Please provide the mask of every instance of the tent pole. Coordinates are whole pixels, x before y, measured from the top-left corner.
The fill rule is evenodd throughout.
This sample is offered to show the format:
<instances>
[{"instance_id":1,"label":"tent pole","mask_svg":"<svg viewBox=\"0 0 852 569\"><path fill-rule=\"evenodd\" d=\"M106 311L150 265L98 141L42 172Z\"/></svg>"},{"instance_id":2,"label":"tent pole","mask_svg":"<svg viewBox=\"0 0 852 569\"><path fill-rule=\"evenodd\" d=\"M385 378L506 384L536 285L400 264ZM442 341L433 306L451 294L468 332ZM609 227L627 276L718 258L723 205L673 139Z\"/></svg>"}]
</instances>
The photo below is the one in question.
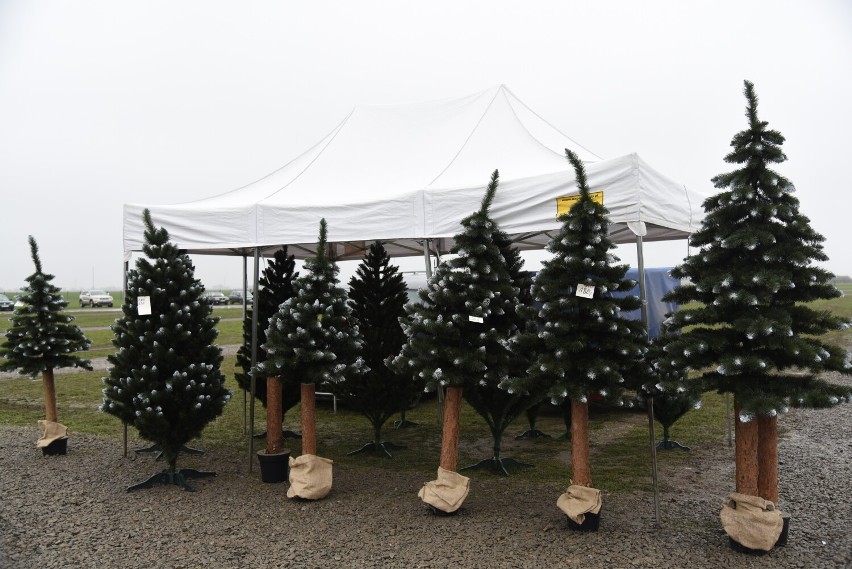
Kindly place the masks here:
<instances>
[{"instance_id":1,"label":"tent pole","mask_svg":"<svg viewBox=\"0 0 852 569\"><path fill-rule=\"evenodd\" d=\"M423 242L424 257L427 280L431 280L432 275L431 264L431 257L429 247L429 240L427 237ZM440 385L437 388L437 406L436 410L437 414L437 424L440 425L443 423L443 412L444 390Z\"/></svg>"},{"instance_id":2,"label":"tent pole","mask_svg":"<svg viewBox=\"0 0 852 569\"><path fill-rule=\"evenodd\" d=\"M125 259L123 263L123 270L122 297L122 305L127 297L127 281L129 270L129 264L130 254L125 254ZM123 423L123 457L126 458L128 454L128 427L127 423Z\"/></svg>"},{"instance_id":3,"label":"tent pole","mask_svg":"<svg viewBox=\"0 0 852 569\"><path fill-rule=\"evenodd\" d=\"M429 248L429 238L423 240L423 244L425 268L427 279L431 279L432 274L431 267L431 258Z\"/></svg>"},{"instance_id":4,"label":"tent pole","mask_svg":"<svg viewBox=\"0 0 852 569\"><path fill-rule=\"evenodd\" d=\"M256 385L255 368L257 360L257 340L258 310L258 296L259 266L259 247L255 247L254 254L254 267L252 315L251 354L250 389L250 398L249 427L248 431L249 439L249 472L252 472L254 453L254 424L255 402Z\"/></svg>"},{"instance_id":5,"label":"tent pole","mask_svg":"<svg viewBox=\"0 0 852 569\"><path fill-rule=\"evenodd\" d=\"M242 321L245 322L247 307L247 255L243 254L243 273L242 288L243 292L242 303ZM243 388L243 403L242 426L242 434L245 435L247 431L247 409L248 403L246 390Z\"/></svg>"},{"instance_id":6,"label":"tent pole","mask_svg":"<svg viewBox=\"0 0 852 569\"><path fill-rule=\"evenodd\" d=\"M652 477L654 493L654 504L655 528L661 528L660 519L659 492L657 469L657 462L654 417L653 396L649 396L647 402L648 419L652 470ZM637 235L636 239L637 247L638 271L639 285L641 308L641 317L647 335L648 332L648 314L643 249L643 240L641 235Z\"/></svg>"}]
</instances>

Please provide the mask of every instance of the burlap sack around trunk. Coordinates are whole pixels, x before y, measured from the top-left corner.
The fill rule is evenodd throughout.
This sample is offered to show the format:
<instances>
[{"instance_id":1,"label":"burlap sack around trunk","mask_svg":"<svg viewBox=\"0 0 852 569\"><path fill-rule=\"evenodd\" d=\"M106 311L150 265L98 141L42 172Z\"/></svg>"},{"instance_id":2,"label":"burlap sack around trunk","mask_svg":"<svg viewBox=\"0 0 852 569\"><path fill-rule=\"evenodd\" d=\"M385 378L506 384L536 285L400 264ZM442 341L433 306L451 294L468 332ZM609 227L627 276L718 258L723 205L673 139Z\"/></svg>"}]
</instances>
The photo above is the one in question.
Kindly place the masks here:
<instances>
[{"instance_id":1,"label":"burlap sack around trunk","mask_svg":"<svg viewBox=\"0 0 852 569\"><path fill-rule=\"evenodd\" d=\"M43 433L42 437L37 442L37 448L45 448L55 441L60 439L67 438L67 427L57 422L43 420L39 420L38 424Z\"/></svg>"},{"instance_id":2,"label":"burlap sack around trunk","mask_svg":"<svg viewBox=\"0 0 852 569\"><path fill-rule=\"evenodd\" d=\"M758 497L737 493L732 493L723 505L721 512L721 520L726 533L735 541L741 545L751 549L769 551L776 543L783 529L782 513L776 509L773 502Z\"/></svg>"},{"instance_id":3,"label":"burlap sack around trunk","mask_svg":"<svg viewBox=\"0 0 852 569\"><path fill-rule=\"evenodd\" d=\"M417 494L423 502L437 509L447 513L451 513L459 509L469 492L470 479L456 472L438 467L437 480L425 483Z\"/></svg>"},{"instance_id":4,"label":"burlap sack around trunk","mask_svg":"<svg viewBox=\"0 0 852 569\"><path fill-rule=\"evenodd\" d=\"M332 485L332 460L309 454L304 454L296 458L290 457L289 462L289 480L290 486L287 492L287 497L292 498L296 497L314 500L322 499L330 492Z\"/></svg>"},{"instance_id":5,"label":"burlap sack around trunk","mask_svg":"<svg viewBox=\"0 0 852 569\"><path fill-rule=\"evenodd\" d=\"M600 490L588 487L575 485L571 485L557 500L557 507L562 511L573 521L579 525L582 525L585 519L585 515L589 513L598 514L601 508L601 494Z\"/></svg>"}]
</instances>

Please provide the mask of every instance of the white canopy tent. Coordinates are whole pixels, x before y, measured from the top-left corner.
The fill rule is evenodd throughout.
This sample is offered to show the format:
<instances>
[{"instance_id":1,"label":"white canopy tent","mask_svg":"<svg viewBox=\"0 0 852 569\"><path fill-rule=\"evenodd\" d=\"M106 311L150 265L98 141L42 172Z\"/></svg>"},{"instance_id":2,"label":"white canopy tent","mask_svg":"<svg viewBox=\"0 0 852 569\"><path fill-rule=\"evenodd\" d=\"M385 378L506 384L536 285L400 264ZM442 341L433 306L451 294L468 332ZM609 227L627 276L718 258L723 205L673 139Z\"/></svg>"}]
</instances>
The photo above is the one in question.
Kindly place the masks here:
<instances>
[{"instance_id":1,"label":"white canopy tent","mask_svg":"<svg viewBox=\"0 0 852 569\"><path fill-rule=\"evenodd\" d=\"M636 154L604 161L563 134L522 103L507 87L501 85L470 96L433 102L392 106L357 106L331 133L309 150L271 174L241 188L206 199L173 205L126 204L124 208L124 252L141 251L144 231L141 212L148 207L156 224L164 226L177 246L192 254L251 255L257 247L264 256L286 243L298 258L314 255L320 217L327 219L335 259L360 259L371 240L383 240L391 256L421 255L426 238L437 253L447 252L463 218L478 208L492 170L500 170L501 183L492 208L494 218L522 249L541 249L549 239L549 232L558 229L556 198L576 193L574 175L564 155L565 147L575 151L586 164L590 188L604 193L604 204L610 210L611 236L618 243L633 242L638 234L646 240L683 239L699 226L703 197L657 172Z\"/></svg>"}]
</instances>

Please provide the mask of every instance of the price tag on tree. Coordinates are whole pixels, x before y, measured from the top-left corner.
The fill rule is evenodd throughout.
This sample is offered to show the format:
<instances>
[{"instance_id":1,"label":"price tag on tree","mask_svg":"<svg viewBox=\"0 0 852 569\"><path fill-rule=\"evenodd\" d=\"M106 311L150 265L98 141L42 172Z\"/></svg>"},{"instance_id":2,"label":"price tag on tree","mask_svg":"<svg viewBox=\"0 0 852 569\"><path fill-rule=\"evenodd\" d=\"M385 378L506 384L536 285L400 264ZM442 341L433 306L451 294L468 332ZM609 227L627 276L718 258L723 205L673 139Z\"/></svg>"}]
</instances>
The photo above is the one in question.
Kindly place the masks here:
<instances>
[{"instance_id":1,"label":"price tag on tree","mask_svg":"<svg viewBox=\"0 0 852 569\"><path fill-rule=\"evenodd\" d=\"M470 315L468 316L470 322L480 323L480 324L484 323L484 321L483 317L482 317Z\"/></svg>"},{"instance_id":2,"label":"price tag on tree","mask_svg":"<svg viewBox=\"0 0 852 569\"><path fill-rule=\"evenodd\" d=\"M590 285L578 284L576 291L576 296L589 299L593 298L594 294L595 287Z\"/></svg>"},{"instance_id":3,"label":"price tag on tree","mask_svg":"<svg viewBox=\"0 0 852 569\"><path fill-rule=\"evenodd\" d=\"M150 296L140 296L137 300L137 305L138 315L151 315L152 313L151 305L150 300Z\"/></svg>"}]
</instances>

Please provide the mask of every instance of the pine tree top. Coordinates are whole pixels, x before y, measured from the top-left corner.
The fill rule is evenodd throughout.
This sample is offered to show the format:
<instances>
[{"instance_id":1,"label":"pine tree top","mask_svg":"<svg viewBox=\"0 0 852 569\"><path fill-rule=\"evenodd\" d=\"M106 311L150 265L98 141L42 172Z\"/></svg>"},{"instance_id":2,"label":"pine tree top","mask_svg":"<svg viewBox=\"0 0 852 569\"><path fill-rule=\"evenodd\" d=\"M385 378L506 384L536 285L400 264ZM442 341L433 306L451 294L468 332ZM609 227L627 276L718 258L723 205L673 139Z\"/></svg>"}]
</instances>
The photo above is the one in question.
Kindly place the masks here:
<instances>
[{"instance_id":1,"label":"pine tree top","mask_svg":"<svg viewBox=\"0 0 852 569\"><path fill-rule=\"evenodd\" d=\"M89 348L91 344L77 325L72 324L75 318L62 312L68 306L61 294L61 289L52 284L55 275L44 273L37 243L33 236L28 236L28 242L36 271L26 278L27 284L21 296L24 305L16 309L11 319L12 323L0 347L0 357L6 358L0 369L7 371L17 371L21 374L35 376L39 373L59 368L74 367L91 370L91 363L73 354Z\"/></svg>"},{"instance_id":2,"label":"pine tree top","mask_svg":"<svg viewBox=\"0 0 852 569\"><path fill-rule=\"evenodd\" d=\"M566 150L566 157L574 169L580 197L567 212L560 216L562 227L546 248L554 255L543 263L533 285L536 306L529 311L529 317L538 323L535 331L518 336L512 347L516 353L536 353L537 359L530 368L528 377L506 382L506 387L525 391L546 388L550 399L557 404L567 398L584 402L592 393L620 403L629 403L629 399L622 399L628 371L642 354L645 336L642 323L622 318L621 313L639 308L637 296L613 297L612 292L627 292L635 286L635 281L626 279L627 265L618 265L618 258L608 252L615 246L608 237L607 208L592 199L583 164L575 154Z\"/></svg>"},{"instance_id":3,"label":"pine tree top","mask_svg":"<svg viewBox=\"0 0 852 569\"><path fill-rule=\"evenodd\" d=\"M439 386L461 386L482 381L496 385L509 374L510 356L504 344L519 325L508 315L517 308L520 290L509 271L507 261L501 248L506 246L497 224L490 218L489 211L499 183L499 172L495 170L486 189L480 208L461 221L462 231L455 235L451 253L457 256L445 260L437 267L426 288L419 292L419 301L406 307L407 315L403 323L408 339L402 351L391 363L395 368L425 381L430 389Z\"/></svg>"},{"instance_id":4,"label":"pine tree top","mask_svg":"<svg viewBox=\"0 0 852 569\"><path fill-rule=\"evenodd\" d=\"M795 377L786 370L794 368L815 373L832 370L848 373L852 368L846 351L824 343L815 336L848 325L846 320L810 307L810 301L837 297L840 293L830 282L833 274L813 264L827 259L822 248L823 237L811 227L808 218L801 214L792 183L769 166L787 160L780 147L785 138L758 117L758 103L753 84L745 82L747 128L734 136L725 161L741 167L713 178L712 182L723 191L704 200L705 220L690 242L700 250L671 272L673 276L690 281L665 297L680 304L699 303L697 307L683 308L671 317L669 324L673 331L691 327L672 343L670 352L679 365L708 370L702 376L720 391L734 393L739 405L749 413L771 414L792 405L826 405L840 400L835 389L812 378Z\"/></svg>"},{"instance_id":5,"label":"pine tree top","mask_svg":"<svg viewBox=\"0 0 852 569\"><path fill-rule=\"evenodd\" d=\"M295 295L283 303L276 314L269 320L266 343L262 346L268 355L266 361L258 365L258 372L266 375L281 374L297 375L301 383L338 383L346 373L364 373L366 369L361 358L357 356L360 346L360 336L358 326L351 320L351 310L347 304L346 291L338 285L337 274L339 270L336 263L327 256L327 223L322 218L316 256L305 261L306 273L293 282Z\"/></svg>"}]
</instances>

